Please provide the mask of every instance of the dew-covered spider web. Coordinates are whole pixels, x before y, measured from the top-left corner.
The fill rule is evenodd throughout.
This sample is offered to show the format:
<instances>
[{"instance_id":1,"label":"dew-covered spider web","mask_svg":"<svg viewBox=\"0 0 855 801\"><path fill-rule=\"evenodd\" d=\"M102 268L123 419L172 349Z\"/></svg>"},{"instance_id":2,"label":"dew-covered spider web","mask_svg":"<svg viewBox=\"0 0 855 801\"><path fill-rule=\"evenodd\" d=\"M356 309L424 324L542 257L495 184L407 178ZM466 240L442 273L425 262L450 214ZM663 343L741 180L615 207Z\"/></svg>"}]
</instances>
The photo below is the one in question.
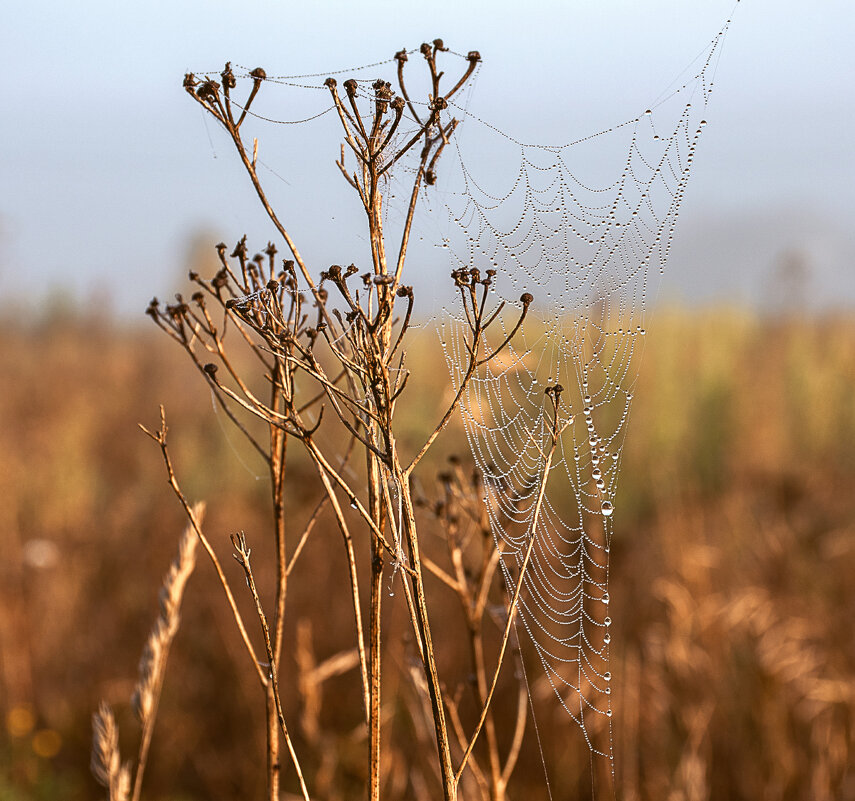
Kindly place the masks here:
<instances>
[{"instance_id":1,"label":"dew-covered spider web","mask_svg":"<svg viewBox=\"0 0 855 801\"><path fill-rule=\"evenodd\" d=\"M671 248L674 231L705 117L726 25L682 81L638 116L602 132L561 146L525 145L469 114L466 123L486 128L502 165L518 164L516 174L498 190L480 180L469 167L464 146L458 148L459 185L444 194L451 232L444 241L454 269L495 273L495 295L518 308L521 292L534 294L533 314L499 357L480 366L464 391L461 412L472 455L484 476L485 500L510 595L522 581L517 616L557 701L580 729L592 753L612 761L609 558L615 522L621 518L617 481L650 308ZM470 359L471 317L450 304L439 323L442 345L456 386L463 380ZM561 386L557 414L557 443L548 476L543 473L553 436L553 407L546 390ZM602 181L604 153L612 159L613 172ZM515 320L510 315L494 339L501 341ZM548 485L543 504L537 502L543 481Z\"/></svg>"},{"instance_id":2,"label":"dew-covered spider web","mask_svg":"<svg viewBox=\"0 0 855 801\"><path fill-rule=\"evenodd\" d=\"M460 410L470 449L484 480L486 506L510 598L519 589L517 617L521 639L529 641L537 670L527 667L530 683L545 682L558 704L582 734L592 755L609 761L614 774L610 659L611 637L609 559L615 524L621 518L618 476L649 315L667 259L705 118L728 22L680 79L639 114L606 130L560 145L527 144L501 132L501 121L485 121L472 112L462 91L442 114L443 125L455 118L461 122L441 161L439 184L423 188L422 202L441 250L413 251L409 259L440 281L452 270L465 270L482 278L492 271L491 299L508 305L482 344L482 354L506 338L518 318L522 293L535 296L523 326L496 358L477 367L463 394ZM323 82L332 72L266 78L267 82L310 98L289 104L290 117L283 119L281 97L266 106L258 100L250 115L256 124L308 122L317 147L316 120L335 111ZM460 304L448 303L435 320L454 387L459 387L469 366L472 319ZM384 234L393 242L402 220L419 148L388 173ZM375 96L374 79L391 61L340 72L356 79L358 99L366 102L366 121ZM415 116L428 114L413 91L410 116L395 135L402 144L420 130ZM332 125L331 154L341 132ZM354 258L348 249L340 260Z\"/></svg>"}]
</instances>

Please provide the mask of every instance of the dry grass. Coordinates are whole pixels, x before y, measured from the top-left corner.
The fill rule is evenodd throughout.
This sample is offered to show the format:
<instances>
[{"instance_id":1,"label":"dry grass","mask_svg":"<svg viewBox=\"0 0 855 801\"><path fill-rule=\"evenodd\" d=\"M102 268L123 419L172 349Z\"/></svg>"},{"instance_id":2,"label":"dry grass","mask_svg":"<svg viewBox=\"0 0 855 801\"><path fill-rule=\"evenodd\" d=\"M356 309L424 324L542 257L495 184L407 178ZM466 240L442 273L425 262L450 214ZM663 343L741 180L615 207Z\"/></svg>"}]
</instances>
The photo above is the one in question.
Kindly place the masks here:
<instances>
[{"instance_id":1,"label":"dry grass","mask_svg":"<svg viewBox=\"0 0 855 801\"><path fill-rule=\"evenodd\" d=\"M855 322L846 318L780 323L719 309L694 319L683 313L660 314L654 323L633 411L618 499L612 589L617 770L625 799L854 799L855 645L849 633L855 609L855 504L850 493L855 471L855 408L851 401L851 378L855 373ZM72 798L96 793L88 771L89 715L102 696L115 708L124 732L132 732L130 704L139 653L156 614L152 590L170 559L181 522L151 444L134 428L138 419L155 426L158 402L166 403L174 433L172 447L190 495L211 501L207 530L226 548L228 531L261 529L259 502L267 492L245 450L219 424L204 390L189 381L178 354L146 334L73 321L30 329L8 323L2 328L0 416L13 424L2 427L0 611L0 798ZM212 570L197 568L172 654L146 782L150 797L246 797L263 791L264 719L247 700L254 690ZM285 640L299 644L282 669L296 680L283 689L283 704L314 781L328 799L347 798L364 785L363 738L353 652L340 650L350 630L346 616L328 613L350 604L332 516L323 514L301 557L310 580L288 590L293 622ZM560 715L538 718L556 797L590 798L590 764L583 744ZM402 721L388 768L389 799L410 780L432 787L433 776L406 777L411 755L431 746L419 697L402 685L388 687L388 709ZM539 760L531 748L522 750L509 797L541 797ZM498 707L500 750L511 747L516 698L509 696ZM442 654L441 675L465 682L470 658L462 651ZM105 716L103 770L118 781L121 768ZM451 593L442 616L451 631L466 624ZM385 660L407 667L406 643L388 642ZM416 390L432 412L443 404L430 383ZM305 522L313 510L295 498L288 513ZM430 554L443 565L445 542L429 537ZM262 596L276 579L254 564ZM417 443L423 420L404 421ZM453 432L438 444L449 453L458 443ZM292 468L311 481L308 465L294 461ZM317 604L317 586L327 589L329 603ZM424 341L424 361L438 358ZM233 458L237 447L249 470ZM386 606L395 615L399 597Z\"/></svg>"}]
</instances>

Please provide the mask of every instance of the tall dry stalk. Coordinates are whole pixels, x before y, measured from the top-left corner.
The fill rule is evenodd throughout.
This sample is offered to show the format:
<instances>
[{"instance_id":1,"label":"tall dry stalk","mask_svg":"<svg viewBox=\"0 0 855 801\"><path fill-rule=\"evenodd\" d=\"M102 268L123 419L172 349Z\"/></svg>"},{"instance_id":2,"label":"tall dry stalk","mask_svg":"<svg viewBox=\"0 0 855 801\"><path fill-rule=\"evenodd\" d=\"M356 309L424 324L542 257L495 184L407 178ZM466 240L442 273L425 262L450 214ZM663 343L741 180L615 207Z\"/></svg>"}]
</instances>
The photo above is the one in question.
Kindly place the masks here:
<instances>
[{"instance_id":1,"label":"tall dry stalk","mask_svg":"<svg viewBox=\"0 0 855 801\"><path fill-rule=\"evenodd\" d=\"M489 342L506 306L489 302L496 271L458 268L451 276L468 319L468 362L453 398L426 440L410 453L399 445L395 420L410 374L406 349L415 303L414 290L404 282L406 259L419 193L436 181L437 163L459 122L440 118L450 99L466 85L481 58L474 50L466 58L467 65L450 88L436 61L446 49L439 39L421 46L431 90L425 102L415 103L404 81L408 54L396 53L398 94L389 82L377 80L366 99L355 80L325 81L345 139L336 165L364 209L371 268L330 266L316 277L269 201L257 171L257 139L249 146L241 129L267 77L262 68L246 75L250 85L239 102L233 97L239 80L228 63L217 81L188 74L183 83L190 96L226 130L266 212L289 252L282 262L272 242L262 254L250 255L245 236L232 251L218 244L220 270L210 279L190 273L197 289L188 300L179 295L174 304L151 303L147 314L183 349L212 392L216 403L267 465L270 482L271 537L277 584L271 611L267 611L253 572L251 540L243 533L231 535L236 559L242 568L262 634L266 659L258 659L222 565L176 479L166 441L166 425L151 435L160 446L170 483L216 570L267 704L267 798L280 798L280 738L285 743L295 784L306 801L312 797L311 782L285 714L280 687L302 685L306 703L317 705L321 684L303 638L301 666L316 678L282 676L286 601L296 562L324 507L330 511L339 530L347 568L354 642L342 644L345 654L353 647L367 735L367 795L378 801L395 744L383 735L384 644L394 633L384 630L383 599L386 580L401 586L418 664L414 683L424 689L424 708L436 750L435 770L445 801L457 799L465 776L476 797L501 801L519 756L528 711L524 679L517 679L516 720L510 745L503 757L491 707L507 653L517 654L513 625L522 580L506 600L495 653L486 653L484 625L488 599L500 592L497 553L475 484L444 480L446 503L436 515L446 530L452 574L424 555L412 475L454 414L477 369L498 356L521 328L534 297L525 292L503 335ZM450 693L440 674L437 650L460 647L433 628L426 570L458 596L466 622L475 682L471 692L476 715L461 712L460 693ZM286 457L290 442L302 447L319 481L323 496L301 532L286 521ZM416 156L400 240L390 245L383 230L386 184L394 166L405 156ZM547 387L544 412L551 420L551 446L543 456L537 506L539 510L557 441L561 386ZM307 742L321 743L316 714L309 711L302 718ZM475 522L481 535L474 547L451 507ZM409 769L403 782L415 796L424 793L423 782ZM364 484L348 464L351 460L364 464ZM365 571L369 577L367 616L363 617ZM370 556L364 572L358 560L366 543ZM474 551L478 567L473 573L463 567ZM535 512L528 534L533 535L539 512Z\"/></svg>"}]
</instances>

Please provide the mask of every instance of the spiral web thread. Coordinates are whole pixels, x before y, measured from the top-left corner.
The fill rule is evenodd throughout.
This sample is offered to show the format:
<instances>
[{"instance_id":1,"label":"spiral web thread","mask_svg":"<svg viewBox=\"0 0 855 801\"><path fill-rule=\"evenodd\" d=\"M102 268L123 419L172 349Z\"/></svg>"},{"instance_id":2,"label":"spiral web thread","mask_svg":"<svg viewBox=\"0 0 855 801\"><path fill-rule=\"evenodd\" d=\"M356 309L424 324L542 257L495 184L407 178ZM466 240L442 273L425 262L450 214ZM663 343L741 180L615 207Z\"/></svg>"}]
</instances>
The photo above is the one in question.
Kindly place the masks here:
<instances>
[{"instance_id":1,"label":"spiral web thread","mask_svg":"<svg viewBox=\"0 0 855 801\"><path fill-rule=\"evenodd\" d=\"M542 319L529 320L500 357L479 367L463 395L461 413L472 454L484 477L485 500L510 597L522 581L517 617L532 644L544 676L532 683L547 681L559 704L579 727L592 754L613 760L610 653L609 558L615 519L617 480L650 303L669 254L674 230L702 127L726 25L700 57L700 70L640 116L601 133L564 146L526 145L485 124L485 129L517 148L520 169L509 191L491 195L476 182L462 154L458 164L460 187L445 196L452 232L444 241L455 269L497 270L495 291L502 300L518 304L521 292L532 291ZM472 333L464 315L448 307L439 324L440 338L454 383L459 386L470 360L466 344ZM601 186L579 178L594 148L601 145L624 156L614 179ZM543 474L552 434L552 407L543 390L558 383L564 388L556 415L560 433L548 477ZM548 491L538 513L537 496L544 480ZM533 537L528 565L520 576Z\"/></svg>"}]
</instances>

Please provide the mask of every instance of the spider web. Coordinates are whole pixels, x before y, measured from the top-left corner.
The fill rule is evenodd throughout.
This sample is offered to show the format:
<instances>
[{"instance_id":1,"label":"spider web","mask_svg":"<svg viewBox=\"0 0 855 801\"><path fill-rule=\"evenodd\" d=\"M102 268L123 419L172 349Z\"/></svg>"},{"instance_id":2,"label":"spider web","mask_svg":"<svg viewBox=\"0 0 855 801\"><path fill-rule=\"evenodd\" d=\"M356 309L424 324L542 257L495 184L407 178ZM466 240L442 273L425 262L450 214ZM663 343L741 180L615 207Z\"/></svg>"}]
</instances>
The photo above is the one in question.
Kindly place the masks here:
<instances>
[{"instance_id":1,"label":"spider web","mask_svg":"<svg viewBox=\"0 0 855 801\"><path fill-rule=\"evenodd\" d=\"M479 367L463 393L461 412L471 452L484 477L485 499L510 598L521 583L517 614L556 700L580 729L592 754L614 761L611 716L609 556L618 510L617 481L650 307L670 251L679 212L704 121L727 24L696 61L697 71L639 116L594 135L561 146L525 145L458 107L480 129L477 148L504 152L500 164L518 163L517 174L506 191L492 192L477 180L462 145L458 147L456 186L446 190L445 201L451 232L443 241L454 269L497 271L493 289L501 300L518 306L522 291L533 292L540 319L530 318L499 357ZM469 362L470 323L459 309L449 304L439 322L440 339L455 386L460 386ZM563 389L556 414L559 435L548 475L543 475L552 436L552 408L544 390L559 383ZM591 179L591 163L602 164L605 156L614 159L615 171L608 181ZM510 318L495 339L501 341L514 323ZM548 488L542 506L536 502L543 481Z\"/></svg>"}]
</instances>

